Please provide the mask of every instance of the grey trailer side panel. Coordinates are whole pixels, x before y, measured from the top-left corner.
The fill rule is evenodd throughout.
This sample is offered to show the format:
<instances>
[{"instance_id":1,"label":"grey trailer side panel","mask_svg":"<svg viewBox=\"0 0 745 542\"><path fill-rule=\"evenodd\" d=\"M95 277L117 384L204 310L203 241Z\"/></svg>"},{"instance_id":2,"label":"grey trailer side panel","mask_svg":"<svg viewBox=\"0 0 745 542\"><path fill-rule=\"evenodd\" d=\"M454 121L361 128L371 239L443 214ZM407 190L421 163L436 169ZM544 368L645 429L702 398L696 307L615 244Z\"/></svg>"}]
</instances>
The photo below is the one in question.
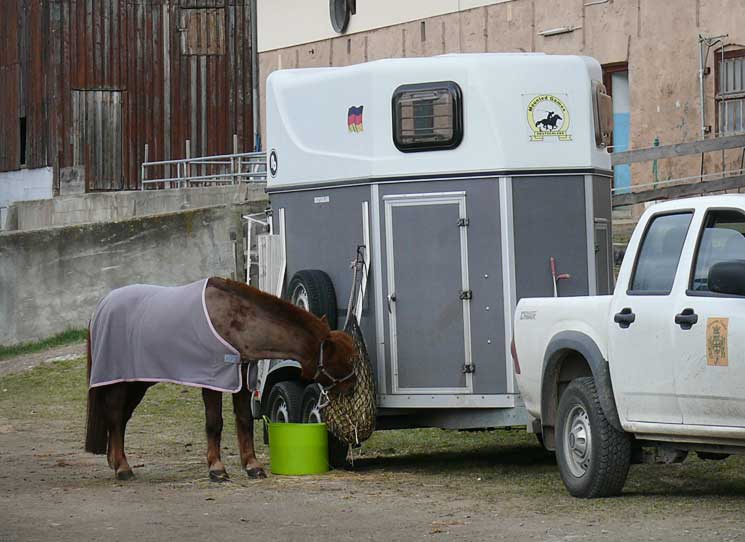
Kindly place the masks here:
<instances>
[{"instance_id":1,"label":"grey trailer side panel","mask_svg":"<svg viewBox=\"0 0 745 542\"><path fill-rule=\"evenodd\" d=\"M304 269L321 269L330 276L336 292L339 321L339 326L343 326L352 280L350 263L354 259L357 247L363 244L362 202L370 200L370 186L337 189L276 193L270 195L273 210L285 208L286 246L287 259L286 284L297 271ZM366 345L371 359L375 360L377 355L375 336L375 309L372 297L373 268L371 265L367 294L365 298L360 326L366 339Z\"/></svg>"},{"instance_id":2,"label":"grey trailer side panel","mask_svg":"<svg viewBox=\"0 0 745 542\"><path fill-rule=\"evenodd\" d=\"M597 295L611 294L614 288L612 238L612 199L611 190L612 178L608 176L593 175L593 200L596 236L595 240L596 260L596 268L598 287Z\"/></svg>"},{"instance_id":3,"label":"grey trailer side panel","mask_svg":"<svg viewBox=\"0 0 745 542\"><path fill-rule=\"evenodd\" d=\"M584 177L513 177L512 193L513 199L515 268L517 300L526 297L540 297L554 295L549 260L550 255L556 258L557 274L571 274L571 279L559 281L558 289L561 296L588 295L588 269L587 232Z\"/></svg>"}]
</instances>

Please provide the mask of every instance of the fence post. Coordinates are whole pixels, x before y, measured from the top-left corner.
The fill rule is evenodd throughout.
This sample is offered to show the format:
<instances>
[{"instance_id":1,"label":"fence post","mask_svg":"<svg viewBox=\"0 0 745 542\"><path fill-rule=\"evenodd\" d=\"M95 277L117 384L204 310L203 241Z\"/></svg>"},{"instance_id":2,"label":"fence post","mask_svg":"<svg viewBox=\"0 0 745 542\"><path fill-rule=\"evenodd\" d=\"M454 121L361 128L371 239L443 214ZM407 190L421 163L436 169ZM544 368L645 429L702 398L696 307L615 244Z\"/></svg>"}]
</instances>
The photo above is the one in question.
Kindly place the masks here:
<instances>
[{"instance_id":1,"label":"fence post","mask_svg":"<svg viewBox=\"0 0 745 542\"><path fill-rule=\"evenodd\" d=\"M188 179L191 177L191 165L189 161L191 157L190 146L190 140L186 138L185 143L185 156L186 160L185 165L185 176L186 178L185 181L187 187L189 183ZM181 184L178 186L181 187Z\"/></svg>"},{"instance_id":2,"label":"fence post","mask_svg":"<svg viewBox=\"0 0 745 542\"><path fill-rule=\"evenodd\" d=\"M146 180L146 165L149 159L149 145L146 143L144 147L144 158L143 162L141 166L141 189L143 190L145 189L145 185L144 181Z\"/></svg>"}]
</instances>

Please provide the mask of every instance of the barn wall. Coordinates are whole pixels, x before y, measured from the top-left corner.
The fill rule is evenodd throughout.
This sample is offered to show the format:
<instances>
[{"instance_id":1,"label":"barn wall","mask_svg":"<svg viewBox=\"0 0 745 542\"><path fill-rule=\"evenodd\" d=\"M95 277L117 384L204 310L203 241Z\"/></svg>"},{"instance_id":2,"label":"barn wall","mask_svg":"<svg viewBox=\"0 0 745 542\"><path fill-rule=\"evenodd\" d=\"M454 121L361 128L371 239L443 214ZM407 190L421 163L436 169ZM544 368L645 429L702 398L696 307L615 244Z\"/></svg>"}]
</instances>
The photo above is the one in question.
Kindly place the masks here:
<instances>
[{"instance_id":1,"label":"barn wall","mask_svg":"<svg viewBox=\"0 0 745 542\"><path fill-rule=\"evenodd\" d=\"M238 150L249 151L253 149L251 91L250 0L9 0L3 3L3 16L0 20L0 70L4 99L0 101L0 171L20 169L20 117L26 116L28 167L53 166L58 184L60 169L83 166L89 190L139 189L140 166L148 143L150 160L184 158L188 139L192 156L233 152L233 134L238 134Z\"/></svg>"}]
</instances>

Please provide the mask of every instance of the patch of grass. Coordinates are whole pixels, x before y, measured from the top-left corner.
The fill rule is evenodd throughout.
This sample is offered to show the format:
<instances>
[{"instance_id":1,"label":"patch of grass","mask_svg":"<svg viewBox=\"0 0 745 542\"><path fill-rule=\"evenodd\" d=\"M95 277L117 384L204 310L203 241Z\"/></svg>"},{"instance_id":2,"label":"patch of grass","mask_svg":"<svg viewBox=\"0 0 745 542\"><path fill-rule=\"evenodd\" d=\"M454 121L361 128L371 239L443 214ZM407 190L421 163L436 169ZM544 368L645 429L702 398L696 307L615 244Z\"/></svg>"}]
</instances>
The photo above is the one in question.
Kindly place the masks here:
<instances>
[{"instance_id":1,"label":"patch of grass","mask_svg":"<svg viewBox=\"0 0 745 542\"><path fill-rule=\"evenodd\" d=\"M77 343L86 340L87 329L71 329L64 332L44 340L36 342L23 343L11 346L0 346L0 360L18 356L20 355L38 352L51 348Z\"/></svg>"}]
</instances>

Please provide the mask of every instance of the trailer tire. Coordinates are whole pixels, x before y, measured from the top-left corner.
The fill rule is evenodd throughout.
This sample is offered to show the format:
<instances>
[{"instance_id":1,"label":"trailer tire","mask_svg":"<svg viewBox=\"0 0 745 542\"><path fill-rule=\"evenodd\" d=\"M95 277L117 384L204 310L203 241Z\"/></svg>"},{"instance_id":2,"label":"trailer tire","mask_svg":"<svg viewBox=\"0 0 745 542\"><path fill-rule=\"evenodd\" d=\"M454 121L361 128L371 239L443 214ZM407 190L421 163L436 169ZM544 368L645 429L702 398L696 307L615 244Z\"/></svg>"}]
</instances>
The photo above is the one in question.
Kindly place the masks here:
<instances>
[{"instance_id":1,"label":"trailer tire","mask_svg":"<svg viewBox=\"0 0 745 542\"><path fill-rule=\"evenodd\" d=\"M276 383L272 388L269 394L266 411L267 415L272 423L300 423L303 388L303 384L298 381L287 380Z\"/></svg>"},{"instance_id":2,"label":"trailer tire","mask_svg":"<svg viewBox=\"0 0 745 542\"><path fill-rule=\"evenodd\" d=\"M324 418L323 413L317 408L319 403L320 395L320 389L318 384L310 384L305 387L302 398L302 406L301 423L324 423ZM347 465L347 445L341 441L329 432L328 437L328 457L330 466L336 469L345 468Z\"/></svg>"},{"instance_id":3,"label":"trailer tire","mask_svg":"<svg viewBox=\"0 0 745 542\"><path fill-rule=\"evenodd\" d=\"M558 409L556 437L556 455L562 479L571 495L581 498L592 498L612 496L620 493L627 478L631 457L631 440L629 435L614 428L608 421L601 406L594 380L590 377L573 379L561 396Z\"/></svg>"},{"instance_id":4,"label":"trailer tire","mask_svg":"<svg viewBox=\"0 0 745 542\"><path fill-rule=\"evenodd\" d=\"M320 318L325 316L329 326L332 330L337 328L337 304L334 286L328 274L320 270L302 270L295 273L287 288L286 299L292 303L305 309Z\"/></svg>"}]
</instances>

